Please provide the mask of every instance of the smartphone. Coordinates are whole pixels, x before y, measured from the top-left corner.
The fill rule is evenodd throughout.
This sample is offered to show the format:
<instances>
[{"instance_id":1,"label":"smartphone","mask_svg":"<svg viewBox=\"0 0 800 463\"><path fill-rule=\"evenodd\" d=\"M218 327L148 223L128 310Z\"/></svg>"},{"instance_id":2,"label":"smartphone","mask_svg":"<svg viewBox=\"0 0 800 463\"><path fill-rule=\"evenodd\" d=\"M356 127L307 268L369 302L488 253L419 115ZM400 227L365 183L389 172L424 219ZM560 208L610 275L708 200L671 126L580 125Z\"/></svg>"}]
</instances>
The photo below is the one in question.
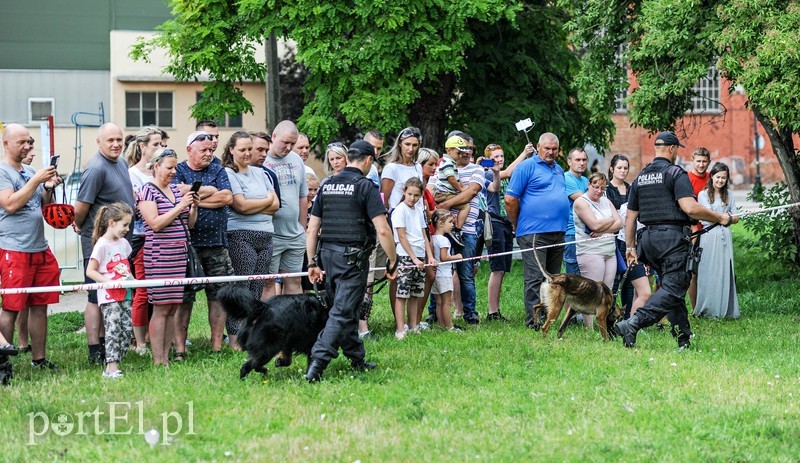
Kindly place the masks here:
<instances>
[{"instance_id":1,"label":"smartphone","mask_svg":"<svg viewBox=\"0 0 800 463\"><path fill-rule=\"evenodd\" d=\"M193 183L190 190L191 191L195 193L198 192L202 185L202 181L200 181L198 180Z\"/></svg>"},{"instance_id":2,"label":"smartphone","mask_svg":"<svg viewBox=\"0 0 800 463\"><path fill-rule=\"evenodd\" d=\"M51 157L50 162L50 166L53 167L58 167L58 163L60 158L60 155L55 155Z\"/></svg>"},{"instance_id":3,"label":"smartphone","mask_svg":"<svg viewBox=\"0 0 800 463\"><path fill-rule=\"evenodd\" d=\"M480 165L485 168L493 168L495 165L495 161L492 159L483 159L480 161Z\"/></svg>"}]
</instances>

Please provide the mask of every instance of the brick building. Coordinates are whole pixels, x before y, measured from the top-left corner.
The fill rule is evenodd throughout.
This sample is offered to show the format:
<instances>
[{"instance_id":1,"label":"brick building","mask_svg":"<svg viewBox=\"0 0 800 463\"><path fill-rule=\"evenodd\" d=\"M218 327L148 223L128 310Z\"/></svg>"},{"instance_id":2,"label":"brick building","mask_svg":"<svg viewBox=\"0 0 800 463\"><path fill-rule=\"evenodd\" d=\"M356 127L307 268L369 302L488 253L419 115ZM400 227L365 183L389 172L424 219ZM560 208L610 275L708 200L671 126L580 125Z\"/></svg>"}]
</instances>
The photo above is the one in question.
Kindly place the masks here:
<instances>
[{"instance_id":1,"label":"brick building","mask_svg":"<svg viewBox=\"0 0 800 463\"><path fill-rule=\"evenodd\" d=\"M739 89L729 90L730 82L720 78L712 66L707 76L699 81L695 88L697 96L693 98L693 108L676 125L676 132L687 147L679 152L680 159L676 161L689 171L692 151L699 147L705 147L712 153L712 163L718 161L725 162L731 170L732 184L738 189L748 189L754 184L756 177L756 127L754 115L746 107L747 95ZM617 129L615 138L606 155L604 168L614 154L624 154L630 159L631 171L629 182L654 156L654 137L641 127L631 127L625 101L626 91L618 97L616 113L612 116ZM757 131L763 145L759 151L761 182L768 185L784 180L783 172L763 128L758 123Z\"/></svg>"}]
</instances>

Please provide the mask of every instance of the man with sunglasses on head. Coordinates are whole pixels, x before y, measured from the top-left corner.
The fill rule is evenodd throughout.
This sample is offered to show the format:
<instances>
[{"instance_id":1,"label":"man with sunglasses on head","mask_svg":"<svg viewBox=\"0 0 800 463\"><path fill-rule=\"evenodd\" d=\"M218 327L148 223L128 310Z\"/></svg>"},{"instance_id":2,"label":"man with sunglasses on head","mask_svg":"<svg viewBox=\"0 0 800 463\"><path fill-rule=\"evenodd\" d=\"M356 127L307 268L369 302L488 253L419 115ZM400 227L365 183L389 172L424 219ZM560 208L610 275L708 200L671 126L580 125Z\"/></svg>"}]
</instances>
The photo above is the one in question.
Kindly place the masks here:
<instances>
[{"instance_id":1,"label":"man with sunglasses on head","mask_svg":"<svg viewBox=\"0 0 800 463\"><path fill-rule=\"evenodd\" d=\"M127 163L121 155L123 150L123 132L115 123L107 123L99 128L97 137L98 153L90 160L82 174L75 204L75 220L72 228L81 235L81 247L84 260L84 272L88 264L93 246L94 219L101 206L109 205L116 202L122 202L134 209L133 187L131 182ZM88 291L88 301L84 315L85 320L90 363L104 366L105 348L105 341L102 315L99 308L96 291ZM85 282L91 284L95 282L87 276ZM132 231L129 231L128 240L132 239Z\"/></svg>"},{"instance_id":2,"label":"man with sunglasses on head","mask_svg":"<svg viewBox=\"0 0 800 463\"><path fill-rule=\"evenodd\" d=\"M270 266L270 274L302 272L305 251L305 239L308 207L307 202L308 191L306 181L305 166L299 155L292 151L299 135L298 129L293 122L286 120L279 123L273 131L272 139L264 165L276 173L281 192L281 207L273 216L273 254ZM282 278L283 294L302 294L300 277ZM265 298L275 294L275 280L265 280Z\"/></svg>"},{"instance_id":3,"label":"man with sunglasses on head","mask_svg":"<svg viewBox=\"0 0 800 463\"><path fill-rule=\"evenodd\" d=\"M53 189L62 182L54 167L50 166L37 170L22 163L31 148L28 129L18 124L9 124L3 135L4 158L0 165L0 280L4 289L37 286L53 286L59 284L60 272L58 264L45 239L42 215L42 205L53 202ZM0 314L0 331L8 343L13 339L15 322L20 312L29 307L29 328L31 336L33 367L55 370L55 365L45 358L47 327L47 305L59 303L59 293L52 292L33 294L10 294L2 296L2 310ZM16 355L18 350L5 342L0 348L0 384L7 385L13 376L12 367L7 355Z\"/></svg>"},{"instance_id":4,"label":"man with sunglasses on head","mask_svg":"<svg viewBox=\"0 0 800 463\"><path fill-rule=\"evenodd\" d=\"M192 246L196 249L206 276L228 276L234 273L227 247L228 206L232 205L233 197L229 179L219 159L213 156L214 136L204 131L194 131L187 139L187 150L188 160L178 164L173 182L178 185L184 195L188 193L193 183L199 180L202 184L199 190L200 202L198 210L198 218L190 233ZM218 352L222 348L225 314L216 294L223 284L210 284L205 287L208 304L208 316L211 332L211 347L213 352ZM195 297L194 293L186 294L186 300L177 311L175 319L175 335L176 357L181 353L185 358L185 344L189 322Z\"/></svg>"}]
</instances>

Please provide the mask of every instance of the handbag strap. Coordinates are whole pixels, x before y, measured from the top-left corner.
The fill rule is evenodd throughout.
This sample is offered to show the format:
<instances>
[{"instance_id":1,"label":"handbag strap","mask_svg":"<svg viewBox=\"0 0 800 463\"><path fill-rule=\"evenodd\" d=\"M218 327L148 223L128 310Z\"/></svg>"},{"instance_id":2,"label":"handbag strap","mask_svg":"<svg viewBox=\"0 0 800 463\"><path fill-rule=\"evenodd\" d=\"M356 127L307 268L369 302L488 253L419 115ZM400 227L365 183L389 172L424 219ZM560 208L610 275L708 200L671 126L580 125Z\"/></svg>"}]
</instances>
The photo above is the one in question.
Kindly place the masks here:
<instances>
[{"instance_id":1,"label":"handbag strap","mask_svg":"<svg viewBox=\"0 0 800 463\"><path fill-rule=\"evenodd\" d=\"M186 242L187 247L191 245L192 242L190 233L186 224L180 214L177 217L180 222L183 228L186 237L187 243ZM156 189L166 198L165 193L156 185L152 182L148 182L147 184L152 186ZM177 195L175 198L177 199Z\"/></svg>"}]
</instances>

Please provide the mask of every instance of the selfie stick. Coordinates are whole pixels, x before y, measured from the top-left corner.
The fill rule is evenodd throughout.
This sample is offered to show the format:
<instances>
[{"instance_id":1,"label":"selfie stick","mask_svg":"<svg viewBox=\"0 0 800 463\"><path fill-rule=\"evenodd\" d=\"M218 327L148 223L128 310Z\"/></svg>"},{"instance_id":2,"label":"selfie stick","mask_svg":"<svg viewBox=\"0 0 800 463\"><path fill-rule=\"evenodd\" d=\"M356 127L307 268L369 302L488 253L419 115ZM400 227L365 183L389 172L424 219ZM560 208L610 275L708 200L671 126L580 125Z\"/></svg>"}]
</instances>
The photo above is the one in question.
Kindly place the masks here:
<instances>
[{"instance_id":1,"label":"selfie stick","mask_svg":"<svg viewBox=\"0 0 800 463\"><path fill-rule=\"evenodd\" d=\"M530 145L531 142L528 136L528 132L535 126L535 122L534 122L530 118L521 120L515 124L518 131L523 131L525 135L527 141Z\"/></svg>"}]
</instances>

